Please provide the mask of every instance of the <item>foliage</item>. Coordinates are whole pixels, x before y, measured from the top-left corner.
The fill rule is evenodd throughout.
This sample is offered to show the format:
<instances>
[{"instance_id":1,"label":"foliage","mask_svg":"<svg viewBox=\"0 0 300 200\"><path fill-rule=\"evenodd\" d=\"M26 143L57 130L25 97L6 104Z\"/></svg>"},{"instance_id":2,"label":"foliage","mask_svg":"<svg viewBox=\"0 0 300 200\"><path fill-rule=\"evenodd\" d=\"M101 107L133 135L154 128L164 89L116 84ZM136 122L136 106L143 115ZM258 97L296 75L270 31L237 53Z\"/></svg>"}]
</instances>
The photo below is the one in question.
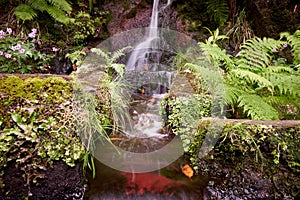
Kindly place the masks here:
<instances>
[{"instance_id":1,"label":"foliage","mask_svg":"<svg viewBox=\"0 0 300 200\"><path fill-rule=\"evenodd\" d=\"M161 103L162 108L160 112L161 115L164 120L164 126L170 130L174 134L180 136L183 142L184 150L187 151L189 145L194 139L190 137L196 128L197 128L198 120L204 117L210 116L211 112L211 106L212 100L210 94L197 94L195 95L179 96L175 96L169 95L165 97Z\"/></svg>"},{"instance_id":2,"label":"foliage","mask_svg":"<svg viewBox=\"0 0 300 200\"><path fill-rule=\"evenodd\" d=\"M73 23L68 25L68 32L69 38L72 40L69 42L73 42L77 45L83 44L89 39L96 37L100 30L99 30L103 24L107 23L107 19L106 17L108 16L109 12L100 12L100 16L96 17L92 17L89 13L83 11L79 11L79 12L75 14Z\"/></svg>"},{"instance_id":3,"label":"foliage","mask_svg":"<svg viewBox=\"0 0 300 200\"><path fill-rule=\"evenodd\" d=\"M228 20L230 11L228 6L227 1L223 0L208 0L206 1L207 5L207 12L208 12L210 16L210 20L214 23L219 27L224 25L226 22Z\"/></svg>"},{"instance_id":4,"label":"foliage","mask_svg":"<svg viewBox=\"0 0 300 200\"><path fill-rule=\"evenodd\" d=\"M299 124L293 127L287 126L252 124L233 122L225 122L222 133L218 141L213 150L206 157L199 159L198 154L203 141L208 132L210 124L205 122L210 120L203 120L199 125L195 134L195 139L186 152L189 156L194 169L197 171L207 172L211 174L215 173L209 168L217 163L221 163L221 166L226 167L225 165L233 165L233 169L237 169L240 165L244 165L244 170L249 169L250 166L264 173L264 179L270 179L275 185L273 178L282 176L281 172L290 173L294 174L299 177L300 169L300 157L299 159L300 142L299 138L300 128ZM287 178L282 189L290 191L289 195L296 197L299 190L299 181ZM240 164L236 166L237 162Z\"/></svg>"},{"instance_id":5,"label":"foliage","mask_svg":"<svg viewBox=\"0 0 300 200\"><path fill-rule=\"evenodd\" d=\"M229 55L216 44L217 37L211 37L204 43L199 41L199 45L202 47L204 55L210 57L209 62L199 63L188 63L184 66L200 76L207 74L202 70L196 71L192 69L198 68L201 69L211 63L220 67L221 73L224 74L224 79L226 94L226 101L234 113L242 112L242 117L247 116L253 119L279 119L279 112L272 104L273 98L284 97L295 103L294 108L298 108L299 106L296 99L300 97L299 78L299 72L293 66L289 66L286 60L281 59L278 52L287 47L286 41L277 40L269 38L253 38L248 40L242 45L241 50L235 57ZM299 118L296 111L293 118ZM199 55L199 59L203 57L203 55Z\"/></svg>"},{"instance_id":6,"label":"foliage","mask_svg":"<svg viewBox=\"0 0 300 200\"><path fill-rule=\"evenodd\" d=\"M70 166L74 166L78 161L83 161L86 151L75 131L73 119L73 105L71 100L72 90L70 83L61 78L52 77L43 79L39 78L28 78L24 80L15 76L2 77L0 87L1 109L0 113L2 117L0 124L1 131L0 132L0 165L2 169L9 164L15 164L21 168L24 172L24 176L28 183L32 181L36 182L38 178L43 177L43 171L55 160L62 160Z\"/></svg>"},{"instance_id":7,"label":"foliage","mask_svg":"<svg viewBox=\"0 0 300 200\"><path fill-rule=\"evenodd\" d=\"M39 39L36 39L37 30L32 28L32 32L27 35L29 36L15 35L13 34L13 30L8 27L5 33L2 29L0 32L0 72L11 73L22 73L41 72L47 69L51 59L54 56L50 55L44 54L36 50L36 45L41 42Z\"/></svg>"},{"instance_id":8,"label":"foliage","mask_svg":"<svg viewBox=\"0 0 300 200\"><path fill-rule=\"evenodd\" d=\"M77 67L81 66L83 62L86 55L86 51L85 53L84 49L80 50L79 50L72 52L74 53L70 53L66 54L66 58L69 58L73 64Z\"/></svg>"},{"instance_id":9,"label":"foliage","mask_svg":"<svg viewBox=\"0 0 300 200\"><path fill-rule=\"evenodd\" d=\"M293 56L294 58L294 62L293 64L299 68L300 60L300 30L296 30L294 34L292 36L291 34L286 32L283 33L282 32L280 36L282 40L285 39L286 39L287 43L292 47Z\"/></svg>"},{"instance_id":10,"label":"foliage","mask_svg":"<svg viewBox=\"0 0 300 200\"><path fill-rule=\"evenodd\" d=\"M20 4L15 8L14 12L17 18L23 21L30 20L32 20L37 17L39 12L46 12L55 20L64 24L67 24L73 21L72 19L67 16L66 15L66 14L70 14L72 12L72 8L68 1L64 0L26 0L24 4Z\"/></svg>"},{"instance_id":11,"label":"foliage","mask_svg":"<svg viewBox=\"0 0 300 200\"><path fill-rule=\"evenodd\" d=\"M114 123L113 130L116 131L116 130L120 131L125 130L126 125L130 121L130 117L128 111L129 105L128 101L129 97L127 92L130 86L125 79L122 79L123 75L125 71L125 65L117 62L120 57L125 55L124 52L128 49L132 47L128 46L113 52L106 52L96 47L90 50L98 55L103 59L105 64L104 68L105 70L105 74L99 82L102 87L109 95L110 102L110 106Z\"/></svg>"},{"instance_id":12,"label":"foliage","mask_svg":"<svg viewBox=\"0 0 300 200\"><path fill-rule=\"evenodd\" d=\"M235 50L239 49L241 44L244 44L246 40L253 38L255 36L253 31L251 28L249 23L246 19L246 15L245 10L243 10L238 14L236 22L233 25L228 31L226 35L227 35L235 46L234 47Z\"/></svg>"},{"instance_id":13,"label":"foliage","mask_svg":"<svg viewBox=\"0 0 300 200\"><path fill-rule=\"evenodd\" d=\"M102 50L99 48L93 48L92 47L91 52L95 53L104 59L105 65L105 71L108 75L109 77L118 79L118 78L122 77L125 71L125 66L126 65L117 63L117 62L120 57L125 55L124 52L128 49L133 47L128 46L121 49L117 50L113 52L106 52Z\"/></svg>"}]
</instances>

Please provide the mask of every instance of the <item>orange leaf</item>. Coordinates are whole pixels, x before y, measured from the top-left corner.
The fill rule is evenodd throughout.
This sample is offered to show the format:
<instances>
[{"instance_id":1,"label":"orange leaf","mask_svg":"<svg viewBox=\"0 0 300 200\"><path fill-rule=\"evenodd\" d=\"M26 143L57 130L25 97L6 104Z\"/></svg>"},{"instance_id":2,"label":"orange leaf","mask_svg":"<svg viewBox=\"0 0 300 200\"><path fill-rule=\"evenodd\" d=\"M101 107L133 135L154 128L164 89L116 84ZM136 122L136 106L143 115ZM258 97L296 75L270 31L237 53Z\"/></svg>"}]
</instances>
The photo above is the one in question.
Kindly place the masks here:
<instances>
[{"instance_id":1,"label":"orange leaf","mask_svg":"<svg viewBox=\"0 0 300 200\"><path fill-rule=\"evenodd\" d=\"M185 164L182 168L182 173L190 179L191 179L191 178L194 174L194 172L192 168L187 164Z\"/></svg>"},{"instance_id":2,"label":"orange leaf","mask_svg":"<svg viewBox=\"0 0 300 200\"><path fill-rule=\"evenodd\" d=\"M108 138L112 141L122 140L122 138Z\"/></svg>"}]
</instances>

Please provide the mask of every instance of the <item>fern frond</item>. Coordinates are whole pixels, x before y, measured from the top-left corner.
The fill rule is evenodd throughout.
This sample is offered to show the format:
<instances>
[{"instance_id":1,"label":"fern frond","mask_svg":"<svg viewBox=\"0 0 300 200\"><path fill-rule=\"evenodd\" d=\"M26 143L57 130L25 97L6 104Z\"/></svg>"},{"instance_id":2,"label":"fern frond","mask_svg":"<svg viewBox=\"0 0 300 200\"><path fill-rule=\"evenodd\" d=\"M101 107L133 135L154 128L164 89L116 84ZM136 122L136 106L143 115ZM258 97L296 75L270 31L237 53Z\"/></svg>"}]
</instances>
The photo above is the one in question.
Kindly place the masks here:
<instances>
[{"instance_id":1,"label":"fern frond","mask_svg":"<svg viewBox=\"0 0 300 200\"><path fill-rule=\"evenodd\" d=\"M268 66L268 70L269 72L280 73L285 72L290 73L294 73L294 71L291 67L287 66Z\"/></svg>"},{"instance_id":2,"label":"fern frond","mask_svg":"<svg viewBox=\"0 0 300 200\"><path fill-rule=\"evenodd\" d=\"M271 64L272 52L277 50L283 46L283 42L270 38L262 38L264 39L256 38L252 38L248 40L247 40L243 46L242 44L241 50L237 55L238 61L237 59L237 64L239 68L246 69L251 70L249 71L259 72Z\"/></svg>"},{"instance_id":3,"label":"fern frond","mask_svg":"<svg viewBox=\"0 0 300 200\"><path fill-rule=\"evenodd\" d=\"M300 76L298 75L289 74L281 73L267 73L262 75L272 82L274 87L278 89L279 93L282 95L287 95L296 96L300 97Z\"/></svg>"},{"instance_id":4,"label":"fern frond","mask_svg":"<svg viewBox=\"0 0 300 200\"><path fill-rule=\"evenodd\" d=\"M40 12L46 11L46 10L49 5L46 0L29 0L28 2L29 6L30 4L32 8L38 11L42 11Z\"/></svg>"},{"instance_id":5,"label":"fern frond","mask_svg":"<svg viewBox=\"0 0 300 200\"><path fill-rule=\"evenodd\" d=\"M70 18L64 15L66 14L61 10L53 6L48 6L46 10L48 14L54 18L55 20L64 24L66 24L70 23Z\"/></svg>"},{"instance_id":6,"label":"fern frond","mask_svg":"<svg viewBox=\"0 0 300 200\"><path fill-rule=\"evenodd\" d=\"M225 50L223 50L219 47L216 45L207 44L202 42L198 42L201 47L203 51L203 55L208 57L209 59L210 57L210 61L216 65L214 66L219 66L223 61L225 64L226 71L227 70L234 68L235 68L234 62L233 61L231 55L227 54Z\"/></svg>"},{"instance_id":7,"label":"fern frond","mask_svg":"<svg viewBox=\"0 0 300 200\"><path fill-rule=\"evenodd\" d=\"M235 76L241 79L246 79L248 83L257 84L261 87L259 88L264 88L264 87L268 89L268 90L272 92L273 90L273 86L272 82L260 75L250 71L241 69L232 69L230 73Z\"/></svg>"},{"instance_id":8,"label":"fern frond","mask_svg":"<svg viewBox=\"0 0 300 200\"><path fill-rule=\"evenodd\" d=\"M264 99L259 96L254 94L247 94L245 93L240 96L239 97L238 102L239 100L238 107L241 107L246 114L252 119L259 120L275 120L279 119L279 115L277 111L270 105L263 100Z\"/></svg>"},{"instance_id":9,"label":"fern frond","mask_svg":"<svg viewBox=\"0 0 300 200\"><path fill-rule=\"evenodd\" d=\"M225 101L224 96L225 96L223 83L224 83L223 77L219 74L218 68L213 67L215 66L210 67L207 65L202 66L198 64L188 63L184 64L184 68L188 68L189 69L197 75L195 76L200 76L208 92L213 96L214 100L214 101L218 101L220 105L224 104Z\"/></svg>"},{"instance_id":10,"label":"fern frond","mask_svg":"<svg viewBox=\"0 0 300 200\"><path fill-rule=\"evenodd\" d=\"M104 60L108 60L110 57L111 52L110 54L110 52L106 52L103 50L99 48L93 48L92 47L91 52L95 53L100 56L104 58L106 59Z\"/></svg>"},{"instance_id":11,"label":"fern frond","mask_svg":"<svg viewBox=\"0 0 300 200\"><path fill-rule=\"evenodd\" d=\"M122 77L124 73L125 69L126 66L123 64L122 64L115 63L111 64L111 66L117 73L118 74Z\"/></svg>"},{"instance_id":12,"label":"fern frond","mask_svg":"<svg viewBox=\"0 0 300 200\"><path fill-rule=\"evenodd\" d=\"M37 16L37 15L36 11L29 5L27 4L21 4L19 5L15 8L14 13L18 19L25 21L28 20L32 20L33 18Z\"/></svg>"},{"instance_id":13,"label":"fern frond","mask_svg":"<svg viewBox=\"0 0 300 200\"><path fill-rule=\"evenodd\" d=\"M230 105L234 113L234 108L236 104L238 104L239 95L240 96L245 92L243 91L242 91L235 86L232 86L228 84L226 84L225 87L225 100L228 105Z\"/></svg>"},{"instance_id":14,"label":"fern frond","mask_svg":"<svg viewBox=\"0 0 300 200\"><path fill-rule=\"evenodd\" d=\"M130 46L125 46L127 47L124 47L113 52L113 53L110 60L111 60L112 63L117 62L117 61L120 57L125 55L125 54L124 52L129 49L133 47Z\"/></svg>"},{"instance_id":15,"label":"fern frond","mask_svg":"<svg viewBox=\"0 0 300 200\"><path fill-rule=\"evenodd\" d=\"M300 30L296 30L294 34L292 36L291 34L287 32L281 33L280 38L281 40L285 38L286 38L288 44L292 47L292 51L294 55L294 64L296 65L300 64Z\"/></svg>"},{"instance_id":16,"label":"fern frond","mask_svg":"<svg viewBox=\"0 0 300 200\"><path fill-rule=\"evenodd\" d=\"M226 0L207 0L207 10L210 15L210 20L216 24L216 25L220 26L224 25L227 20L228 20L230 11Z\"/></svg>"},{"instance_id":17,"label":"fern frond","mask_svg":"<svg viewBox=\"0 0 300 200\"><path fill-rule=\"evenodd\" d=\"M65 0L47 0L48 2L56 8L58 8L60 10L64 11L69 14L72 12L72 8L70 4Z\"/></svg>"}]
</instances>

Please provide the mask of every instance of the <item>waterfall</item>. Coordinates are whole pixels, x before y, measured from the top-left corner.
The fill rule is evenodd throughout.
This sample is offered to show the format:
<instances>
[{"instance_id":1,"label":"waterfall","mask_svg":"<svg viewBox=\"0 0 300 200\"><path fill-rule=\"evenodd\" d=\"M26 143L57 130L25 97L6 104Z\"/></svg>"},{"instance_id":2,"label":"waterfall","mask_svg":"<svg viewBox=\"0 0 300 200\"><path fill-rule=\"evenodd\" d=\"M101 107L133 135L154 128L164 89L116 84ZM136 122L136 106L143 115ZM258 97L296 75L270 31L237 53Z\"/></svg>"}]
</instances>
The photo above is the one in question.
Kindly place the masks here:
<instances>
[{"instance_id":1,"label":"waterfall","mask_svg":"<svg viewBox=\"0 0 300 200\"><path fill-rule=\"evenodd\" d=\"M156 44L159 38L158 27L159 6L159 0L154 0L153 4L152 13L149 29L149 32L143 40L143 41L138 44L134 49L130 56L126 65L127 67L127 71L137 70L138 71L148 70L148 60L147 55L152 51L158 48ZM167 4L164 8L169 5L170 5L171 1L172 0L168 0ZM159 56L155 61L157 65L159 62Z\"/></svg>"}]
</instances>

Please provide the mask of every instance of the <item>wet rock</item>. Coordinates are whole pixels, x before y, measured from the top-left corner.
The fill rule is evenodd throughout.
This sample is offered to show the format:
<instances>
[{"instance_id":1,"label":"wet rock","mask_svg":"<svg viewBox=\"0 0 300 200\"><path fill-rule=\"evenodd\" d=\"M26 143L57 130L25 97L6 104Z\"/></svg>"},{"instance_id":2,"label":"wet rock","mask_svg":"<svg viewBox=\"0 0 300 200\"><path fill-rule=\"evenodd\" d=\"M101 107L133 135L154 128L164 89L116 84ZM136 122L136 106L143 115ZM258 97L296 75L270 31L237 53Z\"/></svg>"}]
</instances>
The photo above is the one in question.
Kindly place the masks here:
<instances>
[{"instance_id":1,"label":"wet rock","mask_svg":"<svg viewBox=\"0 0 300 200\"><path fill-rule=\"evenodd\" d=\"M106 10L110 10L112 18L107 27L108 31L111 36L121 32L131 30L131 29L147 27L150 25L150 21L152 12L152 4L150 4L144 0L132 0L130 1L126 1L126 3L122 2L112 2L105 5L104 8ZM160 2L159 9L160 7L159 22L159 27L168 27L171 29L176 30L181 32L185 32L186 27L178 15L177 11L171 6L166 6L165 2Z\"/></svg>"}]
</instances>

